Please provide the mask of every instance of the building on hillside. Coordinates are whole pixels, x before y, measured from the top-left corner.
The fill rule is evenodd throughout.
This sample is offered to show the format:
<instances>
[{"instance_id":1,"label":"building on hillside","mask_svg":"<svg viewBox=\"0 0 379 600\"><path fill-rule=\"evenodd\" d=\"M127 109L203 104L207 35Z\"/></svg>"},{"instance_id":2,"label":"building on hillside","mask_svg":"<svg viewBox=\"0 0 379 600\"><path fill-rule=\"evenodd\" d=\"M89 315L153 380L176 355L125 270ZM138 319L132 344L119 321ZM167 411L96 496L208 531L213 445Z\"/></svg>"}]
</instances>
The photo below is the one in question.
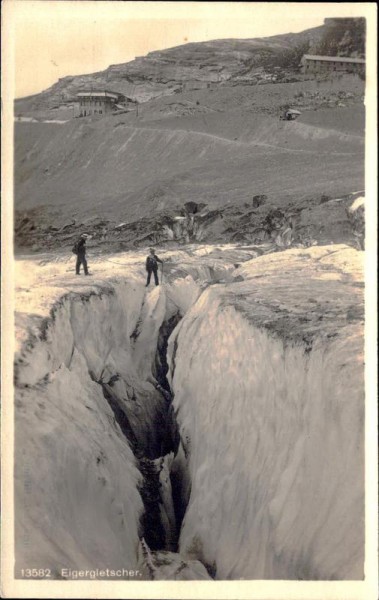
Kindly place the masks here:
<instances>
[{"instance_id":1,"label":"building on hillside","mask_svg":"<svg viewBox=\"0 0 379 600\"><path fill-rule=\"evenodd\" d=\"M302 71L306 74L313 74L329 72L331 73L335 72L339 73L343 72L363 74L365 69L365 60L357 58L336 56L304 55L301 60Z\"/></svg>"},{"instance_id":2,"label":"building on hillside","mask_svg":"<svg viewBox=\"0 0 379 600\"><path fill-rule=\"evenodd\" d=\"M96 114L101 115L112 113L117 110L124 109L127 102L132 102L130 99L119 93L106 90L100 91L92 90L90 91L85 91L77 93L77 98L79 102L78 111L78 116L83 117Z\"/></svg>"}]
</instances>

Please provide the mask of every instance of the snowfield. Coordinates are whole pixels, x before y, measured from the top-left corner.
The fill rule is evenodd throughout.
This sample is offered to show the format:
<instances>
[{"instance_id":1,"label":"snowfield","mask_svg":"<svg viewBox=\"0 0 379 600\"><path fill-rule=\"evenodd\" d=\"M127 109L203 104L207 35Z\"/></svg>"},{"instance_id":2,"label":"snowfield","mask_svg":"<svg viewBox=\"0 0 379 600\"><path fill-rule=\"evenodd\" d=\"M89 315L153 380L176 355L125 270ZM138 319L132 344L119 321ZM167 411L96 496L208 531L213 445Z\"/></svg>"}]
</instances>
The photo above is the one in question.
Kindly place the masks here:
<instances>
[{"instance_id":1,"label":"snowfield","mask_svg":"<svg viewBox=\"0 0 379 600\"><path fill-rule=\"evenodd\" d=\"M137 569L142 579L359 579L363 577L364 548L364 422L362 253L342 245L289 250L256 258L256 251L229 247L193 247L159 254L165 261L163 286L144 289L143 253L125 253L91 260L93 278L74 277L74 265L59 258L17 260L16 327L17 339L15 403L16 435L16 571L32 560L35 567L51 568L57 578L63 568L119 568ZM165 357L164 344L167 349L169 392L156 389ZM157 542L153 529L162 531Z\"/></svg>"}]
</instances>

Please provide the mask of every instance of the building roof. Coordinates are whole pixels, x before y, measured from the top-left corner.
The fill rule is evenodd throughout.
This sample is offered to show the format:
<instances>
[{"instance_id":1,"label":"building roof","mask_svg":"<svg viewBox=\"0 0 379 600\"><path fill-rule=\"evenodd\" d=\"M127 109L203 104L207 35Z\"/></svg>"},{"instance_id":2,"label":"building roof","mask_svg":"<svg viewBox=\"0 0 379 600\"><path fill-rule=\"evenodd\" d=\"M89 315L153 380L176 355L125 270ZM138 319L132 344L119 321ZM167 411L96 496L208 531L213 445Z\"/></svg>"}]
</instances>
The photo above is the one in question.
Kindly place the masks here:
<instances>
[{"instance_id":1,"label":"building roof","mask_svg":"<svg viewBox=\"0 0 379 600\"><path fill-rule=\"evenodd\" d=\"M122 94L105 90L100 91L92 90L90 91L85 91L77 93L78 98L79 97L110 97L116 99L114 100L119 100L125 97Z\"/></svg>"},{"instance_id":2,"label":"building roof","mask_svg":"<svg viewBox=\"0 0 379 600\"><path fill-rule=\"evenodd\" d=\"M331 61L335 62L356 63L365 64L365 60L363 59L348 57L334 56L308 55L307 54L303 56L303 58L308 60Z\"/></svg>"}]
</instances>

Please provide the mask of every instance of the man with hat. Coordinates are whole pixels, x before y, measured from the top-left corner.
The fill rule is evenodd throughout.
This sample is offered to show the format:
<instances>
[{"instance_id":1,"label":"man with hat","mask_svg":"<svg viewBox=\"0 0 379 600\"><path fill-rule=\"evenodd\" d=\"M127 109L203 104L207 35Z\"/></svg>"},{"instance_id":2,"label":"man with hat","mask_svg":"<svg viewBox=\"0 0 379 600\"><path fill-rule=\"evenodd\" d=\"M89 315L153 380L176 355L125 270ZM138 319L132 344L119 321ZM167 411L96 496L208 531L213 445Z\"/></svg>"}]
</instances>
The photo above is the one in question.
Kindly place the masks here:
<instances>
[{"instance_id":1,"label":"man with hat","mask_svg":"<svg viewBox=\"0 0 379 600\"><path fill-rule=\"evenodd\" d=\"M158 262L163 264L163 261L159 259L155 253L155 249L150 247L150 253L146 260L146 270L148 274L147 279L146 287L148 287L150 283L152 272L154 275L155 285L157 286L159 285L158 274Z\"/></svg>"},{"instance_id":2,"label":"man with hat","mask_svg":"<svg viewBox=\"0 0 379 600\"><path fill-rule=\"evenodd\" d=\"M75 244L73 249L73 253L77 255L76 268L76 275L80 275L80 266L83 265L85 275L91 275L88 271L88 267L86 259L86 241L89 237L89 234L83 233Z\"/></svg>"}]
</instances>

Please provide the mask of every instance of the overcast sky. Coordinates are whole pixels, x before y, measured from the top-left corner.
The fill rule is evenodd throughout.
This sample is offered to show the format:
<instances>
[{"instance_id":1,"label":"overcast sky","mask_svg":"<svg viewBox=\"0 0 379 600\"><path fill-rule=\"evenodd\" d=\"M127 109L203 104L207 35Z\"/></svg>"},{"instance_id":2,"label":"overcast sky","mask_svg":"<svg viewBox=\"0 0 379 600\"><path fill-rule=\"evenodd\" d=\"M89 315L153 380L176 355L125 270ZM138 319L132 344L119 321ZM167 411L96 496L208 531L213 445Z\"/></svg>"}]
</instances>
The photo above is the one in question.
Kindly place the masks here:
<instances>
[{"instance_id":1,"label":"overcast sky","mask_svg":"<svg viewBox=\"0 0 379 600\"><path fill-rule=\"evenodd\" d=\"M359 15L359 3L330 3L306 4L224 2L220 3L196 2L118 2L6 0L9 11L6 15L7 43L13 52L15 96L20 97L42 91L64 76L90 73L104 69L111 64L123 63L154 50L167 48L186 43L225 38L245 38L264 37L281 33L296 32L323 24L324 17Z\"/></svg>"}]
</instances>

